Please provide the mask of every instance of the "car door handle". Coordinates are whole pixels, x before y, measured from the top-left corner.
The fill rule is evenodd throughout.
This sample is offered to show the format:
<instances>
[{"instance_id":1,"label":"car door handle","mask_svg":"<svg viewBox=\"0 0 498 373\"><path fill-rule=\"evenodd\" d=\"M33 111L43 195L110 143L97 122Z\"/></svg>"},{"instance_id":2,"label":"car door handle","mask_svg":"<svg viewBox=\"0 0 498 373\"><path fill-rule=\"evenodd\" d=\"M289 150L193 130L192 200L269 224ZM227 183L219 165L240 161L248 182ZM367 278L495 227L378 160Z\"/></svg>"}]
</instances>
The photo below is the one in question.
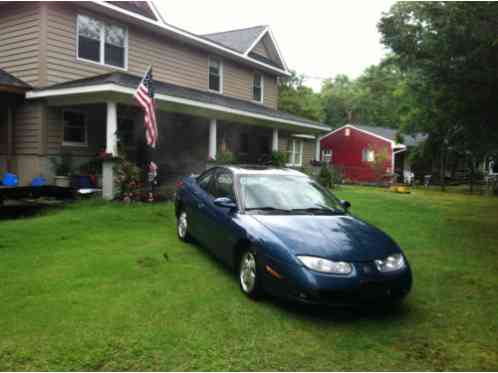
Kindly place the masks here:
<instances>
[{"instance_id":1,"label":"car door handle","mask_svg":"<svg viewBox=\"0 0 498 373\"><path fill-rule=\"evenodd\" d=\"M198 208L203 208L205 206L204 203L198 202L197 205Z\"/></svg>"}]
</instances>

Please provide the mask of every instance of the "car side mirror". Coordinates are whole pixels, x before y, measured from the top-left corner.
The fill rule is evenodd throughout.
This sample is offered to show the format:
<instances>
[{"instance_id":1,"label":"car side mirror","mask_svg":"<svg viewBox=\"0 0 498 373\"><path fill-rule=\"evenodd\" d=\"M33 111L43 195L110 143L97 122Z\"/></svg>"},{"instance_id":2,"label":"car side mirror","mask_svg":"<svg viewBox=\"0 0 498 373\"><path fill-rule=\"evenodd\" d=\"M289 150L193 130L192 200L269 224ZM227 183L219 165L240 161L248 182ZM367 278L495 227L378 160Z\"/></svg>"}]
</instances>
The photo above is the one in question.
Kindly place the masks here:
<instances>
[{"instance_id":1,"label":"car side mirror","mask_svg":"<svg viewBox=\"0 0 498 373\"><path fill-rule=\"evenodd\" d=\"M346 210L349 210L351 207L351 203L348 201L344 200L340 200L340 203L342 207Z\"/></svg>"},{"instance_id":2,"label":"car side mirror","mask_svg":"<svg viewBox=\"0 0 498 373\"><path fill-rule=\"evenodd\" d=\"M223 208L228 208L226 209L234 210L237 208L237 204L230 198L226 197L218 197L220 198L216 198L213 202L216 206Z\"/></svg>"}]
</instances>

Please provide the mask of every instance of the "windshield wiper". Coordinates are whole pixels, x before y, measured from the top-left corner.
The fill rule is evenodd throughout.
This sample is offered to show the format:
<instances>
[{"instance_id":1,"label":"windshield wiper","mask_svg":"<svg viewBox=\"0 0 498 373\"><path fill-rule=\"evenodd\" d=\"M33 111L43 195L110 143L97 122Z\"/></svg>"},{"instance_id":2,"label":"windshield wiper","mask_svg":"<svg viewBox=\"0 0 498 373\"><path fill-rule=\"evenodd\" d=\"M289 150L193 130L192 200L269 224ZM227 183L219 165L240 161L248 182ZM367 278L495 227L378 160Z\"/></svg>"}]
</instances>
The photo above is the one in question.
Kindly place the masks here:
<instances>
[{"instance_id":1,"label":"windshield wiper","mask_svg":"<svg viewBox=\"0 0 498 373\"><path fill-rule=\"evenodd\" d=\"M292 211L287 209L278 208L271 206L263 206L261 207L257 207L247 208L244 210L249 211L259 210L264 211L279 211L288 213Z\"/></svg>"},{"instance_id":2,"label":"windshield wiper","mask_svg":"<svg viewBox=\"0 0 498 373\"><path fill-rule=\"evenodd\" d=\"M326 212L334 214L342 214L343 212L324 205L318 204L314 205L316 206L305 208L298 209L294 209L291 211L295 211L314 212Z\"/></svg>"}]
</instances>

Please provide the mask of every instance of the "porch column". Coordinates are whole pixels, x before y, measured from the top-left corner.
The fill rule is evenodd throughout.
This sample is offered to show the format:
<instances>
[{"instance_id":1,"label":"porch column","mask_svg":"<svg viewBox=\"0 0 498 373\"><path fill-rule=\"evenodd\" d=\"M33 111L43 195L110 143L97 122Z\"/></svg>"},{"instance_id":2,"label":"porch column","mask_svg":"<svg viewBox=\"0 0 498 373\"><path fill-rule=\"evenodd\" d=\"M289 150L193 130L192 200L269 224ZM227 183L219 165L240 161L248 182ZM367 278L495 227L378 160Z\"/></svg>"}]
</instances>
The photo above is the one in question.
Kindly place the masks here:
<instances>
[{"instance_id":1,"label":"porch column","mask_svg":"<svg viewBox=\"0 0 498 373\"><path fill-rule=\"evenodd\" d=\"M321 159L320 155L321 151L320 144L320 138L317 134L316 136L315 145L315 159L316 161L320 161Z\"/></svg>"},{"instance_id":2,"label":"porch column","mask_svg":"<svg viewBox=\"0 0 498 373\"><path fill-rule=\"evenodd\" d=\"M211 119L210 121L209 136L209 159L214 160L216 160L217 152L217 120L215 119Z\"/></svg>"},{"instance_id":3,"label":"porch column","mask_svg":"<svg viewBox=\"0 0 498 373\"><path fill-rule=\"evenodd\" d=\"M106 133L106 152L115 156L117 155L117 138L116 134L117 128L117 104L114 102L107 102L107 110ZM114 164L113 160L103 161L103 199L111 200L115 197L114 178L114 173L113 168Z\"/></svg>"},{"instance_id":4,"label":"porch column","mask_svg":"<svg viewBox=\"0 0 498 373\"><path fill-rule=\"evenodd\" d=\"M273 129L272 146L272 151L278 151L279 136L278 129L276 128Z\"/></svg>"}]
</instances>

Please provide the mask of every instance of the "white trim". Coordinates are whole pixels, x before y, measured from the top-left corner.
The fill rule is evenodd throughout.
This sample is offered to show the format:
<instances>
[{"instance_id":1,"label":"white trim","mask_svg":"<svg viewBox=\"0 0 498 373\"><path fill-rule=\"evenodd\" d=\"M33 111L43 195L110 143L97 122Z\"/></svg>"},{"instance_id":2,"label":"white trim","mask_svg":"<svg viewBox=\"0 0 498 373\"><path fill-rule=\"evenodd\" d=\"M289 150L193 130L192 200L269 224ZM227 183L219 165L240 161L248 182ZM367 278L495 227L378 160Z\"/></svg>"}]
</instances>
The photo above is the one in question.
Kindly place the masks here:
<instances>
[{"instance_id":1,"label":"white trim","mask_svg":"<svg viewBox=\"0 0 498 373\"><path fill-rule=\"evenodd\" d=\"M265 28L260 34L246 51L245 50L244 56L248 57L250 53L263 38L267 33L269 35L271 40L274 45L277 55L285 70L285 71L289 71L287 65L279 48L275 38L271 29L268 25Z\"/></svg>"},{"instance_id":2,"label":"white trim","mask_svg":"<svg viewBox=\"0 0 498 373\"><path fill-rule=\"evenodd\" d=\"M105 33L106 25L111 24L111 23L103 21L98 18L86 14L78 13L76 19L76 60L79 61L107 67L118 70L124 71L128 71L128 62L129 42L128 44L129 36L129 31L127 26L119 23L115 23L114 25L121 28L125 30L124 51L124 67L117 66L105 63ZM79 31L80 25L79 21L80 17L86 17L97 21L102 25L100 32L99 47L100 61L95 61L83 58L79 56Z\"/></svg>"},{"instance_id":3,"label":"white trim","mask_svg":"<svg viewBox=\"0 0 498 373\"><path fill-rule=\"evenodd\" d=\"M100 1L92 1L90 2L125 15L139 20L145 23L156 27L164 31L168 31L203 45L236 57L260 66L272 71L288 77L292 75L284 64L285 71L276 67L257 60L244 55L231 49L222 46L216 43L177 28L168 24L152 20L148 18L113 5L108 2Z\"/></svg>"},{"instance_id":4,"label":"white trim","mask_svg":"<svg viewBox=\"0 0 498 373\"><path fill-rule=\"evenodd\" d=\"M294 125L305 128L323 131L330 131L329 127L319 125L315 125L286 119L273 117L262 114L254 113L242 110L228 108L221 105L209 104L183 98L161 94L155 94L156 100L159 100L181 104L238 115L279 123ZM26 93L26 98L29 99L43 98L70 95L111 92L133 95L135 94L135 89L120 86L112 83L81 87L41 90L37 91L30 91Z\"/></svg>"},{"instance_id":5,"label":"white trim","mask_svg":"<svg viewBox=\"0 0 498 373\"><path fill-rule=\"evenodd\" d=\"M146 1L149 6L156 17L159 20L164 24L166 24L166 22L165 18L158 7L155 5L154 1L149 1L151 0L147 1Z\"/></svg>"},{"instance_id":6,"label":"white trim","mask_svg":"<svg viewBox=\"0 0 498 373\"><path fill-rule=\"evenodd\" d=\"M365 133L372 136L385 141L391 144L393 150L397 145L399 146L400 144L397 144L393 141L389 139L369 131L361 129L350 124L347 124L341 127L340 127L321 137L321 141L336 133L346 128L349 128L354 129L360 132Z\"/></svg>"},{"instance_id":7,"label":"white trim","mask_svg":"<svg viewBox=\"0 0 498 373\"><path fill-rule=\"evenodd\" d=\"M212 56L208 56L208 91L215 93L222 94L223 94L224 88L224 75L223 62L221 58L220 57ZM219 82L219 86L220 90L219 91L211 89L209 86L210 82L210 65L212 60L218 60L219 66L219 77L220 81Z\"/></svg>"},{"instance_id":8,"label":"white trim","mask_svg":"<svg viewBox=\"0 0 498 373\"><path fill-rule=\"evenodd\" d=\"M87 114L85 111L76 109L68 108L62 110L62 125L63 129L62 144L60 144L64 147L82 147L80 148L88 147L88 131ZM70 112L75 113L82 114L84 118L84 125L85 141L83 142L68 142L64 141L65 135L65 128L66 124L65 121L64 116L66 112Z\"/></svg>"},{"instance_id":9,"label":"white trim","mask_svg":"<svg viewBox=\"0 0 498 373\"><path fill-rule=\"evenodd\" d=\"M316 137L312 135L300 134L292 134L291 137L305 139L309 139L313 140L317 138Z\"/></svg>"}]
</instances>

